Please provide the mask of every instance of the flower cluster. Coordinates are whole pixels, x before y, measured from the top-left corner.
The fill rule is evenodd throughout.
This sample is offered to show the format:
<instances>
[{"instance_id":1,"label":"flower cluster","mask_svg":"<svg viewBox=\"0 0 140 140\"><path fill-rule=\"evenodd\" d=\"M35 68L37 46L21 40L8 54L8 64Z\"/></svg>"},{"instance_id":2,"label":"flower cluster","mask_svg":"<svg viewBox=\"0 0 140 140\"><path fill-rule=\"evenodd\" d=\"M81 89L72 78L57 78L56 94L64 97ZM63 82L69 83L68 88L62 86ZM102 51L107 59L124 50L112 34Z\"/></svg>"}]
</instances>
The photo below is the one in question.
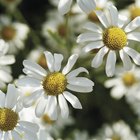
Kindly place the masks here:
<instances>
[{"instance_id":1,"label":"flower cluster","mask_svg":"<svg viewBox=\"0 0 140 140\"><path fill-rule=\"evenodd\" d=\"M140 102L140 52L139 46L140 38L140 5L139 0L133 4L128 6L127 10L118 10L117 4L113 1L103 0L58 0L51 0L47 3L53 8L48 8L46 15L46 21L41 22L36 17L37 23L30 22L30 14L25 18L26 12L21 12L24 5L24 1L18 0L1 0L0 5L4 9L0 15L0 140L82 140L136 140L140 139L140 112L139 108ZM77 130L83 123L85 130ZM103 92L111 94L102 94ZM84 95L82 93L90 93ZM90 123L91 119L94 123ZM123 116L126 112L126 116Z\"/></svg>"}]
</instances>

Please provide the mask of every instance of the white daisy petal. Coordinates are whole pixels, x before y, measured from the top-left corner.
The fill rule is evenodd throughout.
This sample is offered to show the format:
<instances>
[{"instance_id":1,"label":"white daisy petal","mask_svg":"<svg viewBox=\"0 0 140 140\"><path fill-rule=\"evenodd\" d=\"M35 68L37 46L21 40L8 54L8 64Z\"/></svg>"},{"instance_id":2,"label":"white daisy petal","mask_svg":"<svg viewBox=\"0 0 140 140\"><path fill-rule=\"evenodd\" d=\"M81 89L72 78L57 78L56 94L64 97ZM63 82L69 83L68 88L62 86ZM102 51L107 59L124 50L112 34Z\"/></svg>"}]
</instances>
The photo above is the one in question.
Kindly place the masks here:
<instances>
[{"instance_id":1,"label":"white daisy petal","mask_svg":"<svg viewBox=\"0 0 140 140\"><path fill-rule=\"evenodd\" d=\"M119 51L121 59L123 63L124 67L124 69L129 71L130 70L131 70L133 65L130 58L123 50L123 49Z\"/></svg>"},{"instance_id":2,"label":"white daisy petal","mask_svg":"<svg viewBox=\"0 0 140 140\"><path fill-rule=\"evenodd\" d=\"M71 8L72 0L60 0L58 5L58 9L61 14L63 15L67 13L70 9Z\"/></svg>"},{"instance_id":3,"label":"white daisy petal","mask_svg":"<svg viewBox=\"0 0 140 140\"><path fill-rule=\"evenodd\" d=\"M0 65L9 65L15 63L15 57L12 55L8 55L4 56L1 56L0 59Z\"/></svg>"},{"instance_id":4,"label":"white daisy petal","mask_svg":"<svg viewBox=\"0 0 140 140\"><path fill-rule=\"evenodd\" d=\"M95 41L102 40L102 35L101 34L93 33L94 32L90 33L92 32L86 32L88 33L83 33L79 35L77 39L77 43L80 43L88 41Z\"/></svg>"},{"instance_id":5,"label":"white daisy petal","mask_svg":"<svg viewBox=\"0 0 140 140\"><path fill-rule=\"evenodd\" d=\"M31 122L23 121L19 121L19 124L23 127L30 130L30 131L34 132L38 132L39 128L40 127L36 124Z\"/></svg>"},{"instance_id":6,"label":"white daisy petal","mask_svg":"<svg viewBox=\"0 0 140 140\"><path fill-rule=\"evenodd\" d=\"M91 31L98 33L102 33L103 32L102 28L101 28L95 24L91 22L89 22L85 24L83 28L88 30Z\"/></svg>"},{"instance_id":7,"label":"white daisy petal","mask_svg":"<svg viewBox=\"0 0 140 140\"><path fill-rule=\"evenodd\" d=\"M118 27L123 28L124 28L124 27L126 24L128 20L128 18L127 17L123 15L119 15L118 18Z\"/></svg>"},{"instance_id":8,"label":"white daisy petal","mask_svg":"<svg viewBox=\"0 0 140 140\"><path fill-rule=\"evenodd\" d=\"M103 49L102 47L93 59L91 63L91 66L95 68L97 68L102 64L103 60L103 59L105 55L108 51L108 48L107 47L103 47Z\"/></svg>"},{"instance_id":9,"label":"white daisy petal","mask_svg":"<svg viewBox=\"0 0 140 140\"><path fill-rule=\"evenodd\" d=\"M58 94L58 99L60 108L61 110L61 114L63 118L68 118L69 113L69 109L66 101L63 95L61 93L59 96Z\"/></svg>"},{"instance_id":10,"label":"white daisy petal","mask_svg":"<svg viewBox=\"0 0 140 140\"><path fill-rule=\"evenodd\" d=\"M5 107L10 108L12 109L15 105L17 103L17 99L19 95L17 90L14 85L10 84L9 83L7 93L5 101Z\"/></svg>"},{"instance_id":11,"label":"white daisy petal","mask_svg":"<svg viewBox=\"0 0 140 140\"><path fill-rule=\"evenodd\" d=\"M2 81L7 83L12 81L13 77L12 78L11 74L6 71L2 70L0 70L0 80L2 80Z\"/></svg>"},{"instance_id":12,"label":"white daisy petal","mask_svg":"<svg viewBox=\"0 0 140 140\"><path fill-rule=\"evenodd\" d=\"M88 74L89 74L88 70L82 67L80 67L72 71L66 75L66 78L69 79L73 77L77 77L75 76L79 75L79 73L84 72Z\"/></svg>"},{"instance_id":13,"label":"white daisy petal","mask_svg":"<svg viewBox=\"0 0 140 140\"><path fill-rule=\"evenodd\" d=\"M26 128L20 125L19 128L20 130L24 132L24 139L31 140L38 140L37 135L37 134Z\"/></svg>"},{"instance_id":14,"label":"white daisy petal","mask_svg":"<svg viewBox=\"0 0 140 140\"><path fill-rule=\"evenodd\" d=\"M41 83L42 82L32 77L24 77L20 79L19 79L16 84L18 85L16 86L29 86L30 85L32 87L40 87Z\"/></svg>"},{"instance_id":15,"label":"white daisy petal","mask_svg":"<svg viewBox=\"0 0 140 140\"><path fill-rule=\"evenodd\" d=\"M135 63L135 64L140 65L140 54L136 51L133 49L128 47L124 47L123 50L132 58Z\"/></svg>"},{"instance_id":16,"label":"white daisy petal","mask_svg":"<svg viewBox=\"0 0 140 140\"><path fill-rule=\"evenodd\" d=\"M118 11L116 7L112 5L109 5L108 7L111 19L111 25L118 26Z\"/></svg>"},{"instance_id":17,"label":"white daisy petal","mask_svg":"<svg viewBox=\"0 0 140 140\"><path fill-rule=\"evenodd\" d=\"M110 51L107 58L106 67L106 73L108 77L112 77L114 75L115 71L116 60L116 56L115 51Z\"/></svg>"},{"instance_id":18,"label":"white daisy petal","mask_svg":"<svg viewBox=\"0 0 140 140\"><path fill-rule=\"evenodd\" d=\"M74 54L70 56L66 65L63 69L62 72L64 75L68 73L72 68L76 62L78 58L78 54Z\"/></svg>"},{"instance_id":19,"label":"white daisy petal","mask_svg":"<svg viewBox=\"0 0 140 140\"><path fill-rule=\"evenodd\" d=\"M69 101L74 108L78 109L82 109L82 106L78 98L70 93L71 92L64 91L66 92L63 92L64 97L68 100L66 101Z\"/></svg>"},{"instance_id":20,"label":"white daisy petal","mask_svg":"<svg viewBox=\"0 0 140 140\"><path fill-rule=\"evenodd\" d=\"M61 64L63 59L63 55L59 54L54 54L54 71L56 71L56 72L60 70L61 68Z\"/></svg>"},{"instance_id":21,"label":"white daisy petal","mask_svg":"<svg viewBox=\"0 0 140 140\"><path fill-rule=\"evenodd\" d=\"M31 71L26 68L22 68L24 69L22 71L27 75L30 77L33 77L39 80L41 80L45 77L37 74L39 73L33 72Z\"/></svg>"},{"instance_id":22,"label":"white daisy petal","mask_svg":"<svg viewBox=\"0 0 140 140\"><path fill-rule=\"evenodd\" d=\"M90 92L94 89L93 88L92 86L87 87L79 86L68 84L67 87L68 89L76 92L80 92L84 93L86 92Z\"/></svg>"},{"instance_id":23,"label":"white daisy petal","mask_svg":"<svg viewBox=\"0 0 140 140\"><path fill-rule=\"evenodd\" d=\"M57 100L55 96L48 96L48 101L47 105L46 110L48 114L52 120L56 120L57 118Z\"/></svg>"},{"instance_id":24,"label":"white daisy petal","mask_svg":"<svg viewBox=\"0 0 140 140\"><path fill-rule=\"evenodd\" d=\"M124 32L128 32L127 33L132 31L139 27L140 27L140 16L137 17L126 26L124 30L126 31Z\"/></svg>"},{"instance_id":25,"label":"white daisy petal","mask_svg":"<svg viewBox=\"0 0 140 140\"><path fill-rule=\"evenodd\" d=\"M32 105L39 97L41 97L44 92L42 89L40 89L35 91L32 93L32 94L26 97L25 98L23 102L24 107L28 107Z\"/></svg>"},{"instance_id":26,"label":"white daisy petal","mask_svg":"<svg viewBox=\"0 0 140 140\"><path fill-rule=\"evenodd\" d=\"M35 109L35 113L37 117L41 117L45 111L46 105L47 103L45 98L43 96L38 103Z\"/></svg>"},{"instance_id":27,"label":"white daisy petal","mask_svg":"<svg viewBox=\"0 0 140 140\"><path fill-rule=\"evenodd\" d=\"M104 46L104 43L102 41L98 41L96 42L92 42L86 45L83 49L84 52L88 52L94 49L98 49Z\"/></svg>"},{"instance_id":28,"label":"white daisy petal","mask_svg":"<svg viewBox=\"0 0 140 140\"><path fill-rule=\"evenodd\" d=\"M4 107L5 105L5 95L0 89L0 107Z\"/></svg>"},{"instance_id":29,"label":"white daisy petal","mask_svg":"<svg viewBox=\"0 0 140 140\"><path fill-rule=\"evenodd\" d=\"M140 42L140 33L138 32L132 32L128 34L127 33L127 38L128 40L132 40Z\"/></svg>"},{"instance_id":30,"label":"white daisy petal","mask_svg":"<svg viewBox=\"0 0 140 140\"><path fill-rule=\"evenodd\" d=\"M120 79L112 78L110 79L104 82L106 83L105 84L104 83L105 87L110 88L118 84L119 82L120 84Z\"/></svg>"},{"instance_id":31,"label":"white daisy petal","mask_svg":"<svg viewBox=\"0 0 140 140\"><path fill-rule=\"evenodd\" d=\"M85 87L94 86L94 83L90 80L88 78L82 77L74 77L69 79L68 78L67 82L72 85L82 86Z\"/></svg>"},{"instance_id":32,"label":"white daisy petal","mask_svg":"<svg viewBox=\"0 0 140 140\"><path fill-rule=\"evenodd\" d=\"M32 60L24 60L23 63L24 67L31 71L32 72L34 72L42 76L46 76L47 73L46 70L36 63L31 61Z\"/></svg>"},{"instance_id":33,"label":"white daisy petal","mask_svg":"<svg viewBox=\"0 0 140 140\"><path fill-rule=\"evenodd\" d=\"M23 98L20 98L17 103L16 105L16 109L15 110L17 113L21 111L23 108Z\"/></svg>"},{"instance_id":34,"label":"white daisy petal","mask_svg":"<svg viewBox=\"0 0 140 140\"><path fill-rule=\"evenodd\" d=\"M4 140L9 140L10 139L9 136L9 132L6 132L4 135Z\"/></svg>"},{"instance_id":35,"label":"white daisy petal","mask_svg":"<svg viewBox=\"0 0 140 140\"><path fill-rule=\"evenodd\" d=\"M105 28L109 27L110 25L104 13L104 12L97 10L99 11L95 11L96 14L102 24Z\"/></svg>"},{"instance_id":36,"label":"white daisy petal","mask_svg":"<svg viewBox=\"0 0 140 140\"><path fill-rule=\"evenodd\" d=\"M79 6L84 12L88 14L94 10L96 6L96 4L94 0L87 0L89 1L81 0L77 0L77 2Z\"/></svg>"},{"instance_id":37,"label":"white daisy petal","mask_svg":"<svg viewBox=\"0 0 140 140\"><path fill-rule=\"evenodd\" d=\"M47 64L48 67L50 72L54 72L54 58L52 54L50 52L46 51L44 53L46 58Z\"/></svg>"},{"instance_id":38,"label":"white daisy petal","mask_svg":"<svg viewBox=\"0 0 140 140\"><path fill-rule=\"evenodd\" d=\"M21 140L21 137L19 133L14 130L11 132L11 133L14 140Z\"/></svg>"},{"instance_id":39,"label":"white daisy petal","mask_svg":"<svg viewBox=\"0 0 140 140\"><path fill-rule=\"evenodd\" d=\"M123 86L118 86L120 87L113 87L111 91L111 96L117 99L123 98L122 97L125 93L126 90L125 90Z\"/></svg>"}]
</instances>

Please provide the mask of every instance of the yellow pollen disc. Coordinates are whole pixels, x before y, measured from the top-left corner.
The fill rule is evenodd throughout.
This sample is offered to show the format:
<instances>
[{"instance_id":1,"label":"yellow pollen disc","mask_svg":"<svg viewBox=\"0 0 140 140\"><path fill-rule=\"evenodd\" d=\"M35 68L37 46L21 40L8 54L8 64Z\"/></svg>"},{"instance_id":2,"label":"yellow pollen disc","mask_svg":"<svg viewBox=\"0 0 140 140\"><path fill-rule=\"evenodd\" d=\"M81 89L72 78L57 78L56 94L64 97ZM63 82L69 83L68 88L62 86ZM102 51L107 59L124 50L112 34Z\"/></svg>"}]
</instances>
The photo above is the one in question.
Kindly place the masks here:
<instances>
[{"instance_id":1,"label":"yellow pollen disc","mask_svg":"<svg viewBox=\"0 0 140 140\"><path fill-rule=\"evenodd\" d=\"M18 114L10 109L6 108L0 108L0 130L3 131L8 131L12 130L16 127L18 120Z\"/></svg>"},{"instance_id":2,"label":"yellow pollen disc","mask_svg":"<svg viewBox=\"0 0 140 140\"><path fill-rule=\"evenodd\" d=\"M3 27L3 29L1 31L1 36L4 40L9 41L13 39L15 37L16 31L12 26L7 26Z\"/></svg>"},{"instance_id":3,"label":"yellow pollen disc","mask_svg":"<svg viewBox=\"0 0 140 140\"><path fill-rule=\"evenodd\" d=\"M132 7L130 10L131 14L131 18L132 20L137 17L140 16L140 7Z\"/></svg>"},{"instance_id":4,"label":"yellow pollen disc","mask_svg":"<svg viewBox=\"0 0 140 140\"><path fill-rule=\"evenodd\" d=\"M64 89L65 90L67 82L65 75L61 74L63 73L57 72L53 72L55 73L51 73L46 76L43 82L43 87L46 91L48 95L52 95L55 96L60 94L63 93Z\"/></svg>"},{"instance_id":5,"label":"yellow pollen disc","mask_svg":"<svg viewBox=\"0 0 140 140\"><path fill-rule=\"evenodd\" d=\"M127 37L125 33L121 28L115 27L110 27L106 29L103 33L103 41L104 43L109 49L114 50L119 50L126 46L127 42Z\"/></svg>"},{"instance_id":6,"label":"yellow pollen disc","mask_svg":"<svg viewBox=\"0 0 140 140\"><path fill-rule=\"evenodd\" d=\"M46 69L47 68L47 64L46 59L44 54L40 55L40 56L38 60L38 64L44 68Z\"/></svg>"},{"instance_id":7,"label":"yellow pollen disc","mask_svg":"<svg viewBox=\"0 0 140 140\"><path fill-rule=\"evenodd\" d=\"M93 11L88 14L88 19L93 22L99 22L99 21L98 17L97 17L95 12ZM101 8L97 7L96 10L104 10Z\"/></svg>"},{"instance_id":8,"label":"yellow pollen disc","mask_svg":"<svg viewBox=\"0 0 140 140\"><path fill-rule=\"evenodd\" d=\"M136 83L137 80L136 79L133 73L127 72L123 75L122 79L124 84L124 85L129 87L130 86L131 86Z\"/></svg>"},{"instance_id":9,"label":"yellow pollen disc","mask_svg":"<svg viewBox=\"0 0 140 140\"><path fill-rule=\"evenodd\" d=\"M62 37L66 37L67 33L67 29L65 24L61 24L59 25L57 31L58 29L58 34Z\"/></svg>"},{"instance_id":10,"label":"yellow pollen disc","mask_svg":"<svg viewBox=\"0 0 140 140\"><path fill-rule=\"evenodd\" d=\"M46 113L44 116L43 114L42 121L46 124L52 124L56 121L50 119L50 118Z\"/></svg>"}]
</instances>

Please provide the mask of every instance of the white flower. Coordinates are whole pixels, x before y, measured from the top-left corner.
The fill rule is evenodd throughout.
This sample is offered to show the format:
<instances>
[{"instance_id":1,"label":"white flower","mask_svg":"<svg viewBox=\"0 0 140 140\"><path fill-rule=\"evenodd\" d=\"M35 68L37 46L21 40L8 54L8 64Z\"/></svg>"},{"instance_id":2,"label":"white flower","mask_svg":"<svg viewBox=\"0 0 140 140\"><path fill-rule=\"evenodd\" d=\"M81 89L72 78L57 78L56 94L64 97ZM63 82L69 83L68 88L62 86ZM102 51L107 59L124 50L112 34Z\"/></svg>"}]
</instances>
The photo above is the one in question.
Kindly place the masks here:
<instances>
[{"instance_id":1,"label":"white flower","mask_svg":"<svg viewBox=\"0 0 140 140\"><path fill-rule=\"evenodd\" d=\"M110 77L114 75L115 71L116 60L117 60L116 56L116 52L119 52L119 54L123 63L125 70L130 70L132 67L132 63L130 57L132 58L135 63L135 64L140 65L140 54L136 51L134 49L130 48L128 44L130 40L139 41L140 33L135 31L139 26L140 28L140 17L136 18L127 25L125 25L126 18L121 19L123 18L122 17L118 15L118 12L115 6L111 5L108 8L110 16L110 20L106 19L108 18L103 11L96 11L96 13L100 21L103 25L105 29L103 29L99 27L95 24L90 22L86 24L84 28L88 30L88 32L82 34L78 37L77 42L88 42L88 44L83 48L84 52L88 52L94 49L99 49L98 53L96 55L92 61L92 67L97 68L101 65L104 57L107 53L107 57L106 68L105 68L107 76Z\"/></svg>"},{"instance_id":2,"label":"white flower","mask_svg":"<svg viewBox=\"0 0 140 140\"><path fill-rule=\"evenodd\" d=\"M133 69L129 71L127 71L127 72L123 70L120 68L118 68L115 74L115 77L110 79L105 82L105 87L109 88L113 88L111 90L111 96L114 98L119 99L123 97L125 94L126 98L128 96L128 92L136 90L136 87L139 86L140 82L140 69L136 67L133 67Z\"/></svg>"},{"instance_id":3,"label":"white flower","mask_svg":"<svg viewBox=\"0 0 140 140\"><path fill-rule=\"evenodd\" d=\"M18 49L23 49L24 45L24 41L27 37L27 35L29 31L29 29L27 25L22 23L17 22L13 22L10 20L11 19L5 16L1 16L0 19L0 37L4 40L9 44L9 53L13 53L17 52Z\"/></svg>"},{"instance_id":4,"label":"white flower","mask_svg":"<svg viewBox=\"0 0 140 140\"><path fill-rule=\"evenodd\" d=\"M101 130L100 130L98 135L96 139L94 140L137 140L137 138L133 132L131 130L129 126L130 125L128 125L124 122L120 120L120 121L117 122L112 124L111 126L107 124L103 126Z\"/></svg>"},{"instance_id":5,"label":"white flower","mask_svg":"<svg viewBox=\"0 0 140 140\"><path fill-rule=\"evenodd\" d=\"M57 119L57 108L58 104L59 101L60 110L61 108L61 114L63 118L68 117L69 111L68 106L66 100L68 100L74 108L76 108L81 109L82 107L77 97L70 93L71 92L66 89L71 90L77 92L83 92L83 93L92 91L94 83L90 80L88 78L82 77L77 77L79 73L84 72L88 73L88 72L85 68L81 67L74 70L70 72L70 71L76 62L78 55L75 54L71 56L70 57L68 61L66 66L63 68L62 72L60 72L62 60L63 60L63 55L59 54L54 54L53 56L50 52L46 51L47 52L44 52L47 62L47 64L49 71L47 71L37 64L33 62L28 60L24 60L23 63L24 67L23 71L28 75L26 77L18 80L17 85L20 86L25 86L29 85L32 87L34 87L34 91L31 96L28 96L24 101L24 106L28 107L31 106L34 101L38 100L38 103L35 110L36 116L41 117L45 111L48 115L49 115L51 119ZM58 102L57 101L57 97L58 99Z\"/></svg>"},{"instance_id":6,"label":"white flower","mask_svg":"<svg viewBox=\"0 0 140 140\"><path fill-rule=\"evenodd\" d=\"M12 55L7 55L7 52L9 47L7 43L6 43L2 40L0 40L0 88L5 88L6 86L5 82L6 83L8 83L12 81L13 79L12 75L11 74L11 70L9 66L7 65L10 65L14 63L15 61L15 57Z\"/></svg>"},{"instance_id":7,"label":"white flower","mask_svg":"<svg viewBox=\"0 0 140 140\"><path fill-rule=\"evenodd\" d=\"M64 128L67 126L74 124L74 121L72 117L67 118L65 119L60 116L60 114L58 115L58 119L54 121L55 120L51 120L51 118L46 114L45 114L41 116L43 117L39 118L34 115L34 111L36 106L36 103L34 103L31 107L23 109L21 113L21 119L25 120L38 124L41 130L45 130L47 134L47 135L52 136L54 136L56 138L60 137Z\"/></svg>"},{"instance_id":8,"label":"white flower","mask_svg":"<svg viewBox=\"0 0 140 140\"><path fill-rule=\"evenodd\" d=\"M0 93L0 139L4 140L11 139L17 140L21 140L24 138L27 140L37 140L37 133L39 128L36 124L29 122L20 120L20 113L19 113L21 110L19 98L19 93L17 89L16 89L14 85L10 84L8 86L7 92L5 95L1 90Z\"/></svg>"}]
</instances>

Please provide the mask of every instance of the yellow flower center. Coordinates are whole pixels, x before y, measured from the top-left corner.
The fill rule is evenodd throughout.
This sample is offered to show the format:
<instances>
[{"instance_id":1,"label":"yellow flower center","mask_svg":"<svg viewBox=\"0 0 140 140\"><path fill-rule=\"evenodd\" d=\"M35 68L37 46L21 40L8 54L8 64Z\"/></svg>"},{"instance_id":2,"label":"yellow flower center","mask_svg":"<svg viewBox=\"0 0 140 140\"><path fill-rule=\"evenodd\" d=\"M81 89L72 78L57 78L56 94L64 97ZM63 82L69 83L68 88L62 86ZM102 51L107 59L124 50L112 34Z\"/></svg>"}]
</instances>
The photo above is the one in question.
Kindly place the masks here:
<instances>
[{"instance_id":1,"label":"yellow flower center","mask_svg":"<svg viewBox=\"0 0 140 140\"><path fill-rule=\"evenodd\" d=\"M46 124L50 124L50 125L54 123L56 121L52 120L51 119L46 113L44 116L43 114L42 121Z\"/></svg>"},{"instance_id":2,"label":"yellow flower center","mask_svg":"<svg viewBox=\"0 0 140 140\"><path fill-rule=\"evenodd\" d=\"M126 46L127 42L127 37L125 33L121 28L115 27L110 27L106 29L103 33L103 41L104 43L109 49L114 50L119 50Z\"/></svg>"},{"instance_id":3,"label":"yellow flower center","mask_svg":"<svg viewBox=\"0 0 140 140\"><path fill-rule=\"evenodd\" d=\"M47 64L46 59L44 54L41 54L38 60L38 64L44 68L46 69L47 68Z\"/></svg>"},{"instance_id":4,"label":"yellow flower center","mask_svg":"<svg viewBox=\"0 0 140 140\"><path fill-rule=\"evenodd\" d=\"M88 19L93 22L99 22L99 20L95 12L93 11L88 14ZM97 7L96 10L104 10L101 8Z\"/></svg>"},{"instance_id":5,"label":"yellow flower center","mask_svg":"<svg viewBox=\"0 0 140 140\"><path fill-rule=\"evenodd\" d=\"M57 72L53 72L55 73L51 73L46 76L43 82L43 86L45 90L48 95L52 95L55 96L60 94L63 93L64 89L65 90L67 82L65 75L61 74L63 73Z\"/></svg>"},{"instance_id":6,"label":"yellow flower center","mask_svg":"<svg viewBox=\"0 0 140 140\"><path fill-rule=\"evenodd\" d=\"M61 24L59 25L57 31L58 29L58 34L62 37L66 37L67 33L66 25L65 24Z\"/></svg>"},{"instance_id":7,"label":"yellow flower center","mask_svg":"<svg viewBox=\"0 0 140 140\"><path fill-rule=\"evenodd\" d=\"M140 16L140 7L132 7L130 10L131 14L131 18L132 20L137 17Z\"/></svg>"},{"instance_id":8,"label":"yellow flower center","mask_svg":"<svg viewBox=\"0 0 140 140\"><path fill-rule=\"evenodd\" d=\"M14 38L16 34L16 30L11 26L4 26L1 31L1 36L5 41L9 41L13 39Z\"/></svg>"},{"instance_id":9,"label":"yellow flower center","mask_svg":"<svg viewBox=\"0 0 140 140\"><path fill-rule=\"evenodd\" d=\"M129 87L135 84L137 80L136 79L133 73L127 72L123 75L122 80L124 84L124 85Z\"/></svg>"},{"instance_id":10,"label":"yellow flower center","mask_svg":"<svg viewBox=\"0 0 140 140\"><path fill-rule=\"evenodd\" d=\"M16 127L18 120L18 114L10 109L6 108L0 108L0 130L3 131L8 131L12 130Z\"/></svg>"}]
</instances>

